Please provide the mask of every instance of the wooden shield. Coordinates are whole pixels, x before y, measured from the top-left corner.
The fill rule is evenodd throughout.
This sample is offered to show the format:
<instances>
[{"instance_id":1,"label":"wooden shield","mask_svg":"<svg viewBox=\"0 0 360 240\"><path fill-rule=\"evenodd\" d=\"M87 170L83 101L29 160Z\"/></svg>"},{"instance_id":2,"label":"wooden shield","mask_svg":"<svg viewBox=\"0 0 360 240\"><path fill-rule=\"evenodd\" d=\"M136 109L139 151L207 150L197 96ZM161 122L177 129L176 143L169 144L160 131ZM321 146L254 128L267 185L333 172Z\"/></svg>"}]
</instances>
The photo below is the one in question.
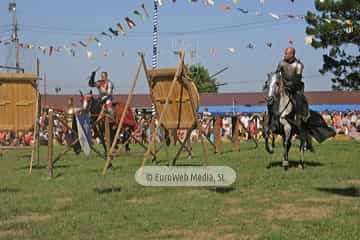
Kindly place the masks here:
<instances>
[{"instance_id":1,"label":"wooden shield","mask_svg":"<svg viewBox=\"0 0 360 240\"><path fill-rule=\"evenodd\" d=\"M166 99L167 98L176 73L177 68L160 69L148 70L148 74L151 84L151 91L158 117L163 115L161 123L165 128L189 128L193 126L196 121L196 115L199 105L199 95L196 87L193 81L187 76L185 66L182 73L176 81L171 95L169 96L168 105L165 110Z\"/></svg>"}]
</instances>

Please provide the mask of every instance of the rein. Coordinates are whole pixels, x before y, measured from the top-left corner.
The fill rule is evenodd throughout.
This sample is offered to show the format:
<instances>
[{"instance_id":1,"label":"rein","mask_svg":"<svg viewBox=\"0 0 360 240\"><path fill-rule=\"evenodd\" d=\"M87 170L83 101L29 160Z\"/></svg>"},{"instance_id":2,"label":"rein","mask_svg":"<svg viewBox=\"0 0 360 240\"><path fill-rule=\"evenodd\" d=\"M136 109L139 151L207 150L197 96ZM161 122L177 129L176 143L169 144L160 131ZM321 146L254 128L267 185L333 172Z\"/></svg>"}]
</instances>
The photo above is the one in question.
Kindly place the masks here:
<instances>
[{"instance_id":1,"label":"rein","mask_svg":"<svg viewBox=\"0 0 360 240\"><path fill-rule=\"evenodd\" d=\"M291 101L290 102L290 97L286 105L283 109L278 115L279 116L281 116L289 105Z\"/></svg>"}]
</instances>

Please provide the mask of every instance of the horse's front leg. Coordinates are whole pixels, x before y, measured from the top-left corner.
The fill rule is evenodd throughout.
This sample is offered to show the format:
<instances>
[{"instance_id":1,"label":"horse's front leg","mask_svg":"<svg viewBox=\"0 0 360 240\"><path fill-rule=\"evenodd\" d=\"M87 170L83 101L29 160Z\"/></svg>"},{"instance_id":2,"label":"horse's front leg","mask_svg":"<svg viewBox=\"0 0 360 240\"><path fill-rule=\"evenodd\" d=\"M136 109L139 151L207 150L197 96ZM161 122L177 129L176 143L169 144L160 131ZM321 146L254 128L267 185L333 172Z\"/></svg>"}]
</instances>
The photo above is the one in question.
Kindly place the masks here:
<instances>
[{"instance_id":1,"label":"horse's front leg","mask_svg":"<svg viewBox=\"0 0 360 240\"><path fill-rule=\"evenodd\" d=\"M301 169L304 169L304 153L306 145L306 141L303 141L305 140L301 138L300 141L300 162L298 167Z\"/></svg>"},{"instance_id":2,"label":"horse's front leg","mask_svg":"<svg viewBox=\"0 0 360 240\"><path fill-rule=\"evenodd\" d=\"M282 165L284 168L284 170L287 170L289 168L288 153L291 146L291 136L292 138L291 130L292 130L291 126L287 120L285 118L281 117L280 120L280 122L283 126L284 130L283 141L284 149L284 153L283 158Z\"/></svg>"}]
</instances>

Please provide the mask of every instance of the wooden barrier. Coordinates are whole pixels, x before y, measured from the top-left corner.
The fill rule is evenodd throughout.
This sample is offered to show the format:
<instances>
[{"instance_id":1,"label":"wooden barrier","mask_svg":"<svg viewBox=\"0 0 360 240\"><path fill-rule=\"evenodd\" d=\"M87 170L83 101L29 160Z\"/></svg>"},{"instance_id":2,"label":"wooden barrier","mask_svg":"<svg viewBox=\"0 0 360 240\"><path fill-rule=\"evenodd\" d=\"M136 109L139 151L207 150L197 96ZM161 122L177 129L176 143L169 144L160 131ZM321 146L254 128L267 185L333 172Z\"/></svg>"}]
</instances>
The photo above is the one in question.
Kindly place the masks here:
<instances>
[{"instance_id":1,"label":"wooden barrier","mask_svg":"<svg viewBox=\"0 0 360 240\"><path fill-rule=\"evenodd\" d=\"M215 116L215 118L213 130L214 138L215 154L217 154L221 153L221 135L222 117L220 116Z\"/></svg>"},{"instance_id":2,"label":"wooden barrier","mask_svg":"<svg viewBox=\"0 0 360 240\"><path fill-rule=\"evenodd\" d=\"M240 150L239 143L239 120L238 116L232 116L232 151L238 151Z\"/></svg>"}]
</instances>

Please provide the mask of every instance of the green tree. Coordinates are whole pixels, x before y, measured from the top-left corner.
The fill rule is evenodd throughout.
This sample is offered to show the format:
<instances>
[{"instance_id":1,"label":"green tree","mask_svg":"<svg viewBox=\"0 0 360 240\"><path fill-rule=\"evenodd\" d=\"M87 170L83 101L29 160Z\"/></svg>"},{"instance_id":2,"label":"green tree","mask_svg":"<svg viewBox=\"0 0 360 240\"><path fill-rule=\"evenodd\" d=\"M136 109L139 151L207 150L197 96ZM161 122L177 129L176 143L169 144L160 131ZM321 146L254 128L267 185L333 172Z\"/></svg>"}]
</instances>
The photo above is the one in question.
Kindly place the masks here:
<instances>
[{"instance_id":1,"label":"green tree","mask_svg":"<svg viewBox=\"0 0 360 240\"><path fill-rule=\"evenodd\" d=\"M306 33L313 38L311 44L315 49L322 48L328 50L328 54L323 54L323 67L318 71L322 74L329 73L333 74L332 81L334 90L359 90L360 88L360 38L359 24L360 18L360 0L315 0L315 8L319 12L315 13L309 11L306 16L306 20L309 26L306 29Z\"/></svg>"},{"instance_id":2,"label":"green tree","mask_svg":"<svg viewBox=\"0 0 360 240\"><path fill-rule=\"evenodd\" d=\"M199 64L194 64L196 65L190 65L188 68L190 75L190 76L194 82L197 88L199 93L210 93L214 92L217 93L218 89L215 78L210 78L210 76L207 68Z\"/></svg>"}]
</instances>

